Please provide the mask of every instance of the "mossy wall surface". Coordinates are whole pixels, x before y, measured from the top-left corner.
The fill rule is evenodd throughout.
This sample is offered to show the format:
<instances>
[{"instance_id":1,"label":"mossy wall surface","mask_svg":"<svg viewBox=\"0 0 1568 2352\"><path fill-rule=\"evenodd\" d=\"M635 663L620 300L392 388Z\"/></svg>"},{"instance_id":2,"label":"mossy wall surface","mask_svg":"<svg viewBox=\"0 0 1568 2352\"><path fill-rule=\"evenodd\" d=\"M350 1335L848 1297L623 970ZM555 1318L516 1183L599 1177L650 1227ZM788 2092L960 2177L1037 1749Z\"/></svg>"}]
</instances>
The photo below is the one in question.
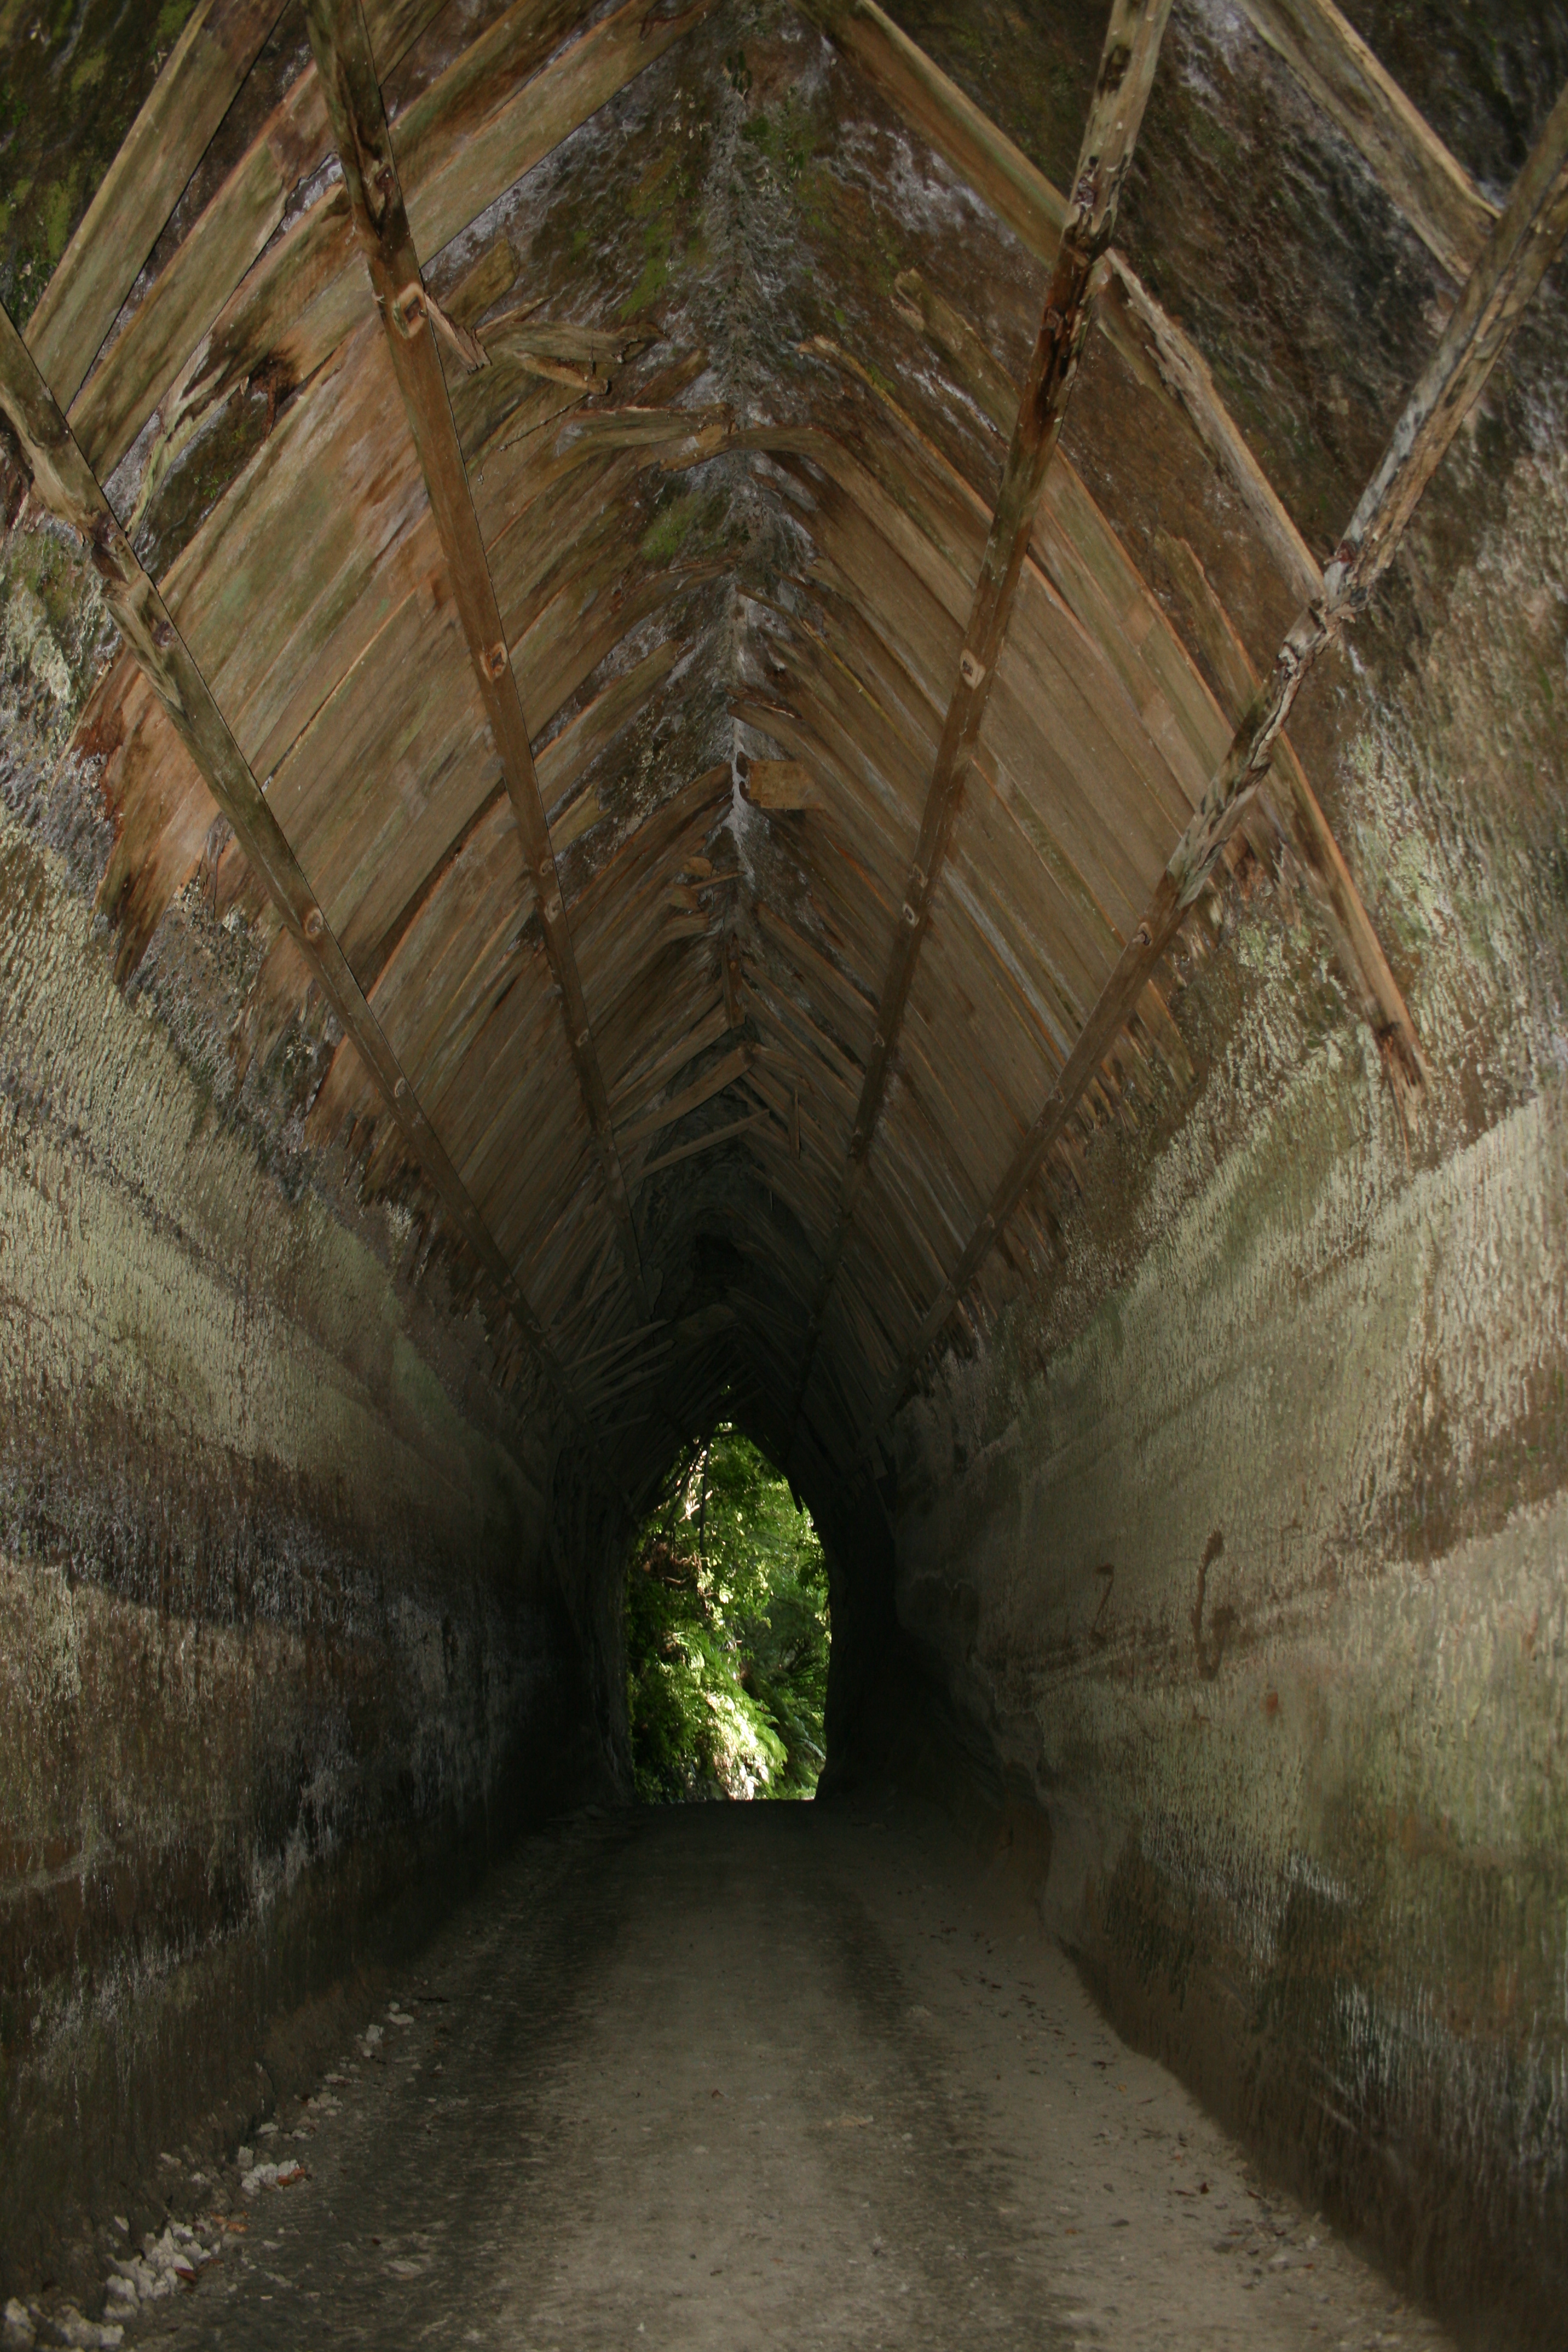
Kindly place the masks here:
<instances>
[{"instance_id":1,"label":"mossy wall surface","mask_svg":"<svg viewBox=\"0 0 1568 2352\"><path fill-rule=\"evenodd\" d=\"M1215 908L1218 951L1176 1001L1200 1076L1194 1093L1093 1137L1077 1198L1058 1191L1054 1240L998 1322L940 1363L898 1422L900 1618L968 1719L1050 1814L1053 1856L1043 1903L1123 2027L1169 2055L1213 2103L1487 2342L1558 2341L1568 2292L1568 1086L1563 531L1568 477L1559 456L1501 426L1463 566L1443 569L1477 461L1472 449L1446 476L1388 602L1307 721L1331 730L1341 818L1385 930L1405 958L1432 1081L1424 1121L1405 1138L1371 1036L1334 1007L1331 971L1278 884L1248 876ZM1554 359L1522 350L1498 414L1550 413Z\"/></svg>"},{"instance_id":2,"label":"mossy wall surface","mask_svg":"<svg viewBox=\"0 0 1568 2352\"><path fill-rule=\"evenodd\" d=\"M616 1721L599 1596L620 1566L616 1533L542 1391L494 1379L498 1333L418 1246L396 1202L362 1204L349 1173L297 1150L296 1088L272 1069L237 1096L227 1075L226 940L192 889L137 991L114 986L111 944L89 897L106 846L90 775L59 764L96 645L96 611L68 544L24 520L5 543L0 838L0 2294L36 2280L58 2233L126 2204L140 2171L250 2068L268 2021L370 1951L391 1906L437 1902L509 1829L604 1784Z\"/></svg>"}]
</instances>

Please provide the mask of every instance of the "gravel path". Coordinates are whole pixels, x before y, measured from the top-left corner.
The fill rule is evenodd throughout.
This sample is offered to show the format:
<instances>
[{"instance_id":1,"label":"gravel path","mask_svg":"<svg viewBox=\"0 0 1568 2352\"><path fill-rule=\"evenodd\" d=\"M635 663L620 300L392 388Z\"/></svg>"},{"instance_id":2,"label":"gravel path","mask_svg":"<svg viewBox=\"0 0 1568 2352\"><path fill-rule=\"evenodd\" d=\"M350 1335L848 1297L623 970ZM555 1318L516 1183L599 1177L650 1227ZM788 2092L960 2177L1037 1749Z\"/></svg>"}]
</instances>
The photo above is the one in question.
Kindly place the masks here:
<instances>
[{"instance_id":1,"label":"gravel path","mask_svg":"<svg viewBox=\"0 0 1568 2352\"><path fill-rule=\"evenodd\" d=\"M232 2173L216 2200L232 2218L194 2284L133 2314L126 2342L265 2352L318 2345L742 2352L742 2347L1071 2346L1238 2348L1447 2344L1321 2222L1272 2192L1164 2071L1116 2040L1008 1885L976 1867L929 1814L840 1804L676 1808L582 1820L522 1845L433 1942L389 2009L315 2096L251 2144L248 2194ZM301 2162L304 2179L268 2186L267 2168Z\"/></svg>"}]
</instances>

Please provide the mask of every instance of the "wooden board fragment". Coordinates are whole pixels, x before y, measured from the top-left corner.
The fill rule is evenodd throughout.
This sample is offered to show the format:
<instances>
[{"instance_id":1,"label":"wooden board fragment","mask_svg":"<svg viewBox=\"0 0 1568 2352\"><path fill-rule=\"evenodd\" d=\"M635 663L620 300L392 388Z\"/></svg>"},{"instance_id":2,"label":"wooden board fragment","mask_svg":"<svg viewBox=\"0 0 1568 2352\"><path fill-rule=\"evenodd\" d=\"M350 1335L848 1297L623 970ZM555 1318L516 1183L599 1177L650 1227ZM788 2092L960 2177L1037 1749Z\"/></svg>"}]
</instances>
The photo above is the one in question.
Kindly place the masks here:
<instances>
[{"instance_id":1,"label":"wooden board fragment","mask_svg":"<svg viewBox=\"0 0 1568 2352\"><path fill-rule=\"evenodd\" d=\"M28 324L26 341L59 405L68 410L142 268L280 12L280 0L200 0L57 267Z\"/></svg>"},{"instance_id":2,"label":"wooden board fragment","mask_svg":"<svg viewBox=\"0 0 1568 2352\"><path fill-rule=\"evenodd\" d=\"M1363 157L1381 186L1452 278L1461 281L1475 263L1496 213L1447 148L1331 0L1241 0L1241 5L1261 37L1282 58Z\"/></svg>"},{"instance_id":3,"label":"wooden board fragment","mask_svg":"<svg viewBox=\"0 0 1568 2352\"><path fill-rule=\"evenodd\" d=\"M803 761L791 759L752 759L742 782L746 796L759 809L783 813L821 808L826 803L823 790L813 772Z\"/></svg>"}]
</instances>

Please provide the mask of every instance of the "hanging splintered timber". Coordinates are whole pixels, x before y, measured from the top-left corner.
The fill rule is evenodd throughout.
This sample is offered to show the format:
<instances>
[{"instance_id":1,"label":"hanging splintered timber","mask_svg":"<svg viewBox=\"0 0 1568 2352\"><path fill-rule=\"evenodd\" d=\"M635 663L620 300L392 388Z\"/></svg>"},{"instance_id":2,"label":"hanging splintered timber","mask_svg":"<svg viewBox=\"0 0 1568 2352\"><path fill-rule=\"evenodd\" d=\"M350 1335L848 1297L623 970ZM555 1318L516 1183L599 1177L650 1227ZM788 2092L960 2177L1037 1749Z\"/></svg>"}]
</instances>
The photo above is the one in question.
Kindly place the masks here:
<instances>
[{"instance_id":1,"label":"hanging splintered timber","mask_svg":"<svg viewBox=\"0 0 1568 2352\"><path fill-rule=\"evenodd\" d=\"M1279 649L1271 677L1252 698L1223 762L1168 863L1152 904L1106 984L1057 1080L952 1274L930 1308L870 1427L883 1427L1012 1213L1065 1130L1186 915L1201 895L1231 832L1263 783L1302 682L1321 653L1364 610L1434 473L1499 360L1568 231L1568 91L1565 88L1461 295L1436 350L1419 379L1324 574L1323 593L1300 612Z\"/></svg>"},{"instance_id":2,"label":"hanging splintered timber","mask_svg":"<svg viewBox=\"0 0 1568 2352\"><path fill-rule=\"evenodd\" d=\"M580 1403L535 1312L417 1098L357 981L273 812L153 580L142 567L9 315L0 310L0 412L14 433L39 501L83 540L117 626L371 1076L412 1154L427 1175L456 1230L493 1282L543 1369L585 1433L593 1437Z\"/></svg>"},{"instance_id":3,"label":"hanging splintered timber","mask_svg":"<svg viewBox=\"0 0 1568 2352\"><path fill-rule=\"evenodd\" d=\"M791 1420L797 1418L861 1186L896 1045L960 798L980 735L1052 457L1057 447L1089 326L1097 268L1113 242L1121 191L1131 160L1170 13L1170 0L1115 0L1104 42L1098 78L1035 345L978 576L880 999L842 1182L839 1213L813 1310Z\"/></svg>"},{"instance_id":4,"label":"hanging splintered timber","mask_svg":"<svg viewBox=\"0 0 1568 2352\"><path fill-rule=\"evenodd\" d=\"M646 1315L652 1313L605 1082L568 927L555 860L526 724L436 339L437 317L426 292L404 202L387 121L359 0L308 0L308 26L338 146L357 234L368 268L449 573L456 604L535 887L547 954L560 993L566 1035L627 1269Z\"/></svg>"}]
</instances>

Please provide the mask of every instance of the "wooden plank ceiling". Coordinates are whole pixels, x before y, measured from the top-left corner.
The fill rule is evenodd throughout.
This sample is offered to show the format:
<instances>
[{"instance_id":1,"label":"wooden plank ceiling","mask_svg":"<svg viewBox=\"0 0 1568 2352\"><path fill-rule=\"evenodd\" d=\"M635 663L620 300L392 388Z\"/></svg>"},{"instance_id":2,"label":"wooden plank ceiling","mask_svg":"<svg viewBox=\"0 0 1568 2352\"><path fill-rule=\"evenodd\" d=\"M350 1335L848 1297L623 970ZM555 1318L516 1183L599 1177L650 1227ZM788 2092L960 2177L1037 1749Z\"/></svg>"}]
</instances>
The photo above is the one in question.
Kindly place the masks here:
<instances>
[{"instance_id":1,"label":"wooden plank ceiling","mask_svg":"<svg viewBox=\"0 0 1568 2352\"><path fill-rule=\"evenodd\" d=\"M500 14L414 0L330 0L243 110L268 9L209 0L126 144L125 187L89 212L27 331L32 358L118 519L167 617L236 747L227 782L129 641L82 722L118 832L102 893L129 980L174 898L200 875L215 915L250 922L267 950L234 1033L237 1063L264 1065L293 1021L333 1018L341 1039L305 1116L310 1139L349 1147L499 1292L633 1493L706 1416L733 1410L809 1484L853 1465L963 1276L984 1312L1037 1253L1094 1124L1189 1077L1160 964L1143 973L1000 1222L984 1220L1156 898L1258 681L1196 553L1180 632L1055 438L1090 319L1187 445L1224 476L1288 610L1323 589L1319 569L1189 343L1106 244L1168 6L1117 1L1071 208L868 0L780 10L744 54L724 8L521 0ZM1327 5L1271 5L1259 15L1324 105L1374 122L1368 162L1434 250L1471 260L1493 214ZM1352 979L1414 1100L1421 1064L1404 1004L1300 765L1283 745L1274 765L1279 818L1325 893ZM869 215L852 160L871 139L896 145L938 226ZM991 341L1000 299L1023 349L1040 317L1041 261L1057 269L1025 401ZM290 903L267 863L274 832L302 878ZM1267 856L1273 828L1255 803L1244 824ZM964 312L963 247L986 300Z\"/></svg>"}]
</instances>

